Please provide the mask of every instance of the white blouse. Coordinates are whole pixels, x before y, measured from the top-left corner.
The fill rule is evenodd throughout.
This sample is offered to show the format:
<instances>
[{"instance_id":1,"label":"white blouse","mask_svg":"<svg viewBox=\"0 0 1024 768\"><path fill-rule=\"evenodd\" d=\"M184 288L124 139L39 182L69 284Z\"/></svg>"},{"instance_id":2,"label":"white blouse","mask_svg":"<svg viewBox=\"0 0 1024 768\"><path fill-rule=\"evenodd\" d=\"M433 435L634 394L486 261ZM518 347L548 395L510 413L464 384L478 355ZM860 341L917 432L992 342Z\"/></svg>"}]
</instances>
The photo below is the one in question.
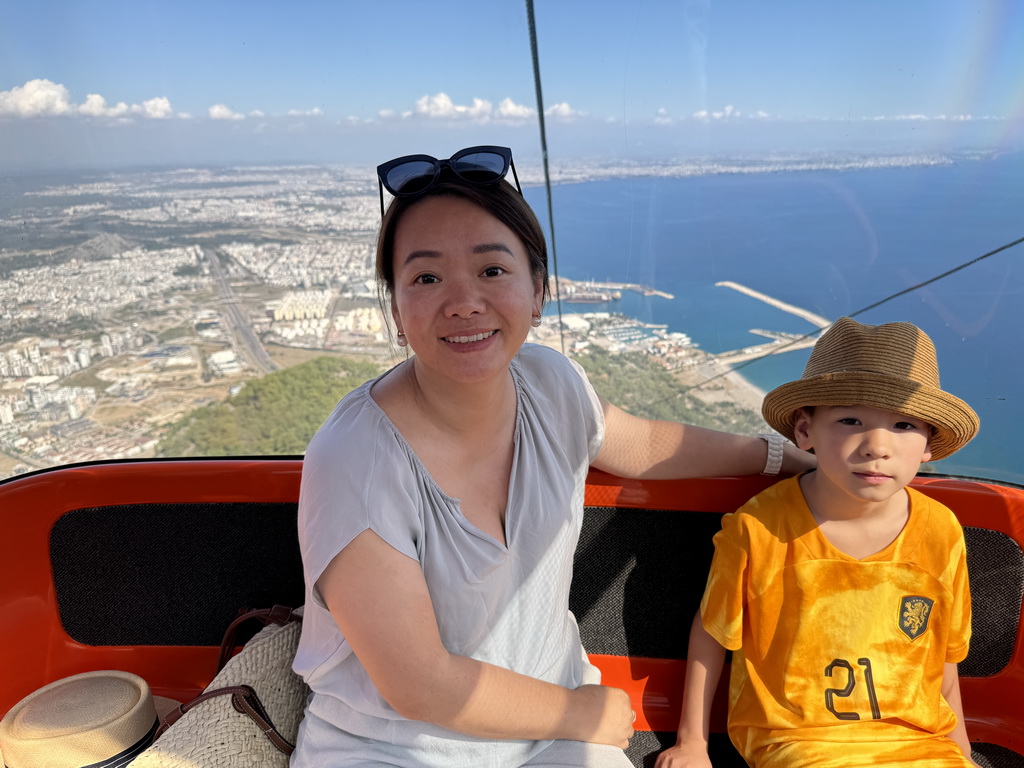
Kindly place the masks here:
<instances>
[{"instance_id":1,"label":"white blouse","mask_svg":"<svg viewBox=\"0 0 1024 768\"><path fill-rule=\"evenodd\" d=\"M584 487L589 466L600 450L605 426L599 401L580 366L543 345L525 345L510 365L517 395L515 446L505 520L506 546L474 526L461 513L459 501L444 494L369 392L377 378L346 396L311 441L304 460L297 525L307 589L304 623L294 669L313 689L292 766L320 764L313 754L332 755L332 765L352 751L371 761L375 754L391 763L414 765L514 765L526 762L549 742L477 740L430 724L402 718L380 695L313 586L331 560L360 533L369 528L398 551L421 563L444 645L451 652L501 666L529 676L571 688L595 681L582 649L576 622L568 607L573 560L582 521Z\"/></svg>"}]
</instances>

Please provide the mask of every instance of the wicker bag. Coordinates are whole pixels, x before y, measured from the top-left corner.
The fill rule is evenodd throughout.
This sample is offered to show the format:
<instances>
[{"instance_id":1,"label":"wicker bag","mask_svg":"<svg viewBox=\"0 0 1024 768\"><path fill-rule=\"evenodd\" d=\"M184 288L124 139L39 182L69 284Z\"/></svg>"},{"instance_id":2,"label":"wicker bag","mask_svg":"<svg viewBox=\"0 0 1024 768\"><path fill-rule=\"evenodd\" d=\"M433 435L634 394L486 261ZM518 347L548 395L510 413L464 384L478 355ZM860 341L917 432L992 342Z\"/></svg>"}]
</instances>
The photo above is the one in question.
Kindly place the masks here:
<instances>
[{"instance_id":1,"label":"wicker bag","mask_svg":"<svg viewBox=\"0 0 1024 768\"><path fill-rule=\"evenodd\" d=\"M276 606L272 609L244 614L230 626L221 650L222 668L202 694L165 716L160 734L155 742L131 764L135 768L287 768L309 691L303 680L292 671L291 666L297 646L301 624L301 611ZM248 642L238 654L230 658L235 627L247 618L258 618L267 625Z\"/></svg>"}]
</instances>

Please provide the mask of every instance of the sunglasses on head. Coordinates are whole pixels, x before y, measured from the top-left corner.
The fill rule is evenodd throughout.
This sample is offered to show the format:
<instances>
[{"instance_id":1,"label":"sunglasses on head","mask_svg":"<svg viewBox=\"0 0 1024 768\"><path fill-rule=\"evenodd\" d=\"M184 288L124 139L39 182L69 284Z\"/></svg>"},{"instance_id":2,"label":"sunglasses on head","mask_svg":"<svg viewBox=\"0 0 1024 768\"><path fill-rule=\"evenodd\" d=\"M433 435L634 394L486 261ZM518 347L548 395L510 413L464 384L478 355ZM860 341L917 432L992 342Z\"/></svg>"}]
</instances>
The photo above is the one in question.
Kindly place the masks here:
<instances>
[{"instance_id":1,"label":"sunglasses on head","mask_svg":"<svg viewBox=\"0 0 1024 768\"><path fill-rule=\"evenodd\" d=\"M515 169L510 148L497 146L476 146L461 150L447 159L440 160L428 155L419 154L400 157L377 166L382 217L384 213L384 188L394 197L409 197L424 193L437 183L446 168L465 183L481 186L491 185L502 181L511 167L517 190L522 194Z\"/></svg>"}]
</instances>

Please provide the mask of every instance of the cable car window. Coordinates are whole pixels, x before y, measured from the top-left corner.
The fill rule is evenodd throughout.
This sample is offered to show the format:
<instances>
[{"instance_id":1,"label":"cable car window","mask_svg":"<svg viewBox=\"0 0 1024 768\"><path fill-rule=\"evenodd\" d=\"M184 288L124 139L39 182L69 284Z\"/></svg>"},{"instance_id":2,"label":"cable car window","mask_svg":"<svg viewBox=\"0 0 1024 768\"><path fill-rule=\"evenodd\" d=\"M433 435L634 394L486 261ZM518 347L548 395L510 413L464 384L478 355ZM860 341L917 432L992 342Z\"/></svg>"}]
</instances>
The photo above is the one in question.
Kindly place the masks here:
<instances>
[{"instance_id":1,"label":"cable car window","mask_svg":"<svg viewBox=\"0 0 1024 768\"><path fill-rule=\"evenodd\" d=\"M630 3L540 4L533 21L520 3L258 4L242 15L231 5L130 3L78 6L44 0L10 7L0 34L0 441L0 478L61 464L133 457L298 454L344 392L394 363L399 352L378 308L371 262L380 214L375 165L403 154L445 156L474 145L509 145L524 192L545 226L552 247L553 298L531 340L559 348L585 365L600 393L634 412L757 434L762 392L799 375L820 329L844 314L872 324L906 319L925 329L937 346L943 387L968 401L981 416L982 432L968 447L925 471L1023 484L1019 339L1023 334L1024 104L1017 81L1024 42L1024 9L1001 2L913 4L714 1Z\"/></svg>"}]
</instances>

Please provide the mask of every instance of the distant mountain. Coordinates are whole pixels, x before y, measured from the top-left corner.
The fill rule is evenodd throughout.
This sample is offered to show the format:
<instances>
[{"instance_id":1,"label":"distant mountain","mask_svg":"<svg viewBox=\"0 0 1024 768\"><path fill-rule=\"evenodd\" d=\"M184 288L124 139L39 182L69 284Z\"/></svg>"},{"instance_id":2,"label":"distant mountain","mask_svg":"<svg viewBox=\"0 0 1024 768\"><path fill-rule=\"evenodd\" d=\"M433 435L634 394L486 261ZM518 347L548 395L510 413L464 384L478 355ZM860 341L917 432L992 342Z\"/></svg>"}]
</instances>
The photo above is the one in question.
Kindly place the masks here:
<instances>
[{"instance_id":1,"label":"distant mountain","mask_svg":"<svg viewBox=\"0 0 1024 768\"><path fill-rule=\"evenodd\" d=\"M108 259L137 247L135 243L117 234L109 233L101 233L81 243L62 250L59 255L69 258L73 257L83 260L92 261Z\"/></svg>"},{"instance_id":2,"label":"distant mountain","mask_svg":"<svg viewBox=\"0 0 1024 768\"><path fill-rule=\"evenodd\" d=\"M108 233L101 233L82 242L72 245L43 245L28 252L13 252L13 256L2 253L6 250L0 243L0 280L9 277L14 271L63 264L73 259L84 261L97 261L109 259L119 254L137 248L140 244L116 234Z\"/></svg>"}]
</instances>

